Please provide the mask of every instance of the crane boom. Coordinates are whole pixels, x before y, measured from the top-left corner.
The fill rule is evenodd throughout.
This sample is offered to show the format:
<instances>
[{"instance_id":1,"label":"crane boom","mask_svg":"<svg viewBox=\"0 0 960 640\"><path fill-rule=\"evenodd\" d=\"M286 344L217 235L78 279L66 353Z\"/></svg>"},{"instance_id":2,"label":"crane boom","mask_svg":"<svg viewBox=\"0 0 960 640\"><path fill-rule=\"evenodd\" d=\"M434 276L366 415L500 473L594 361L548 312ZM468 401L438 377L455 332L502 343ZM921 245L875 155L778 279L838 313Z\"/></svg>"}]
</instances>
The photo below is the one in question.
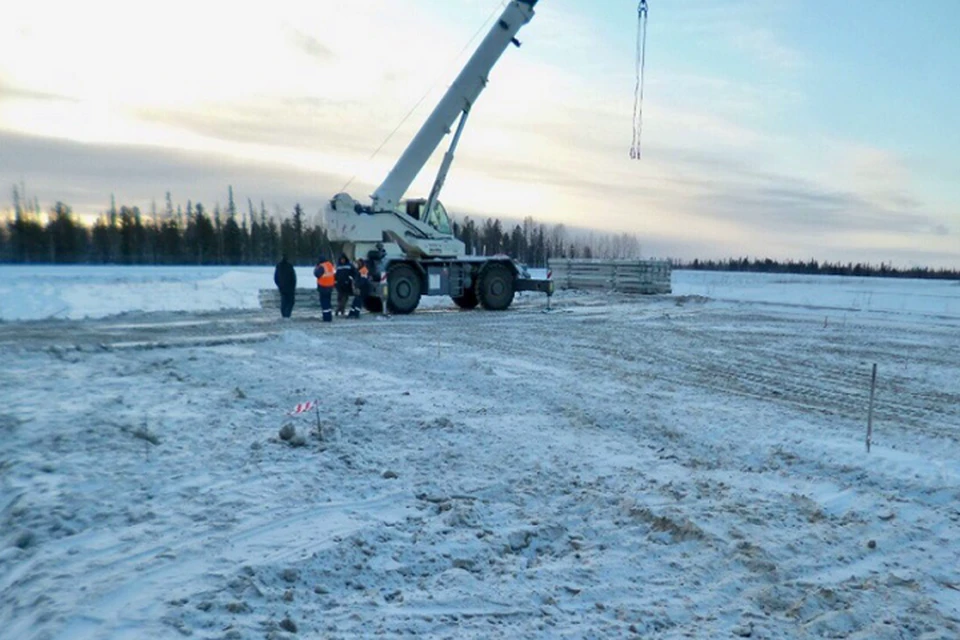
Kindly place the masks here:
<instances>
[{"instance_id":1,"label":"crane boom","mask_svg":"<svg viewBox=\"0 0 960 640\"><path fill-rule=\"evenodd\" d=\"M407 190L442 140L451 130L457 119L470 109L486 85L490 71L510 44L520 45L515 36L522 27L534 17L533 7L539 0L513 0L506 8L406 149L386 178L373 194L373 209L383 211L395 208Z\"/></svg>"}]
</instances>

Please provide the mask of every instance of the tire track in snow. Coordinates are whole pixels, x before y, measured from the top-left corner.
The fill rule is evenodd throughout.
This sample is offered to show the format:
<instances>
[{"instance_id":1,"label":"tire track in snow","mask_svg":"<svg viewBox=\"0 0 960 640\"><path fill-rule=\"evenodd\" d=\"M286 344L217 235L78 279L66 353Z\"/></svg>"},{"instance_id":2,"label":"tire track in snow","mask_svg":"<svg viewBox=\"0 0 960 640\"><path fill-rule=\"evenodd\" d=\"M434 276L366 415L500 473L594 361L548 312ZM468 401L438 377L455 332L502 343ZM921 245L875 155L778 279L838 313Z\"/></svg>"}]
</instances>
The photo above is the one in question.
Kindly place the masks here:
<instances>
[{"instance_id":1,"label":"tire track in snow","mask_svg":"<svg viewBox=\"0 0 960 640\"><path fill-rule=\"evenodd\" d=\"M81 603L84 613L68 618L55 640L96 640L105 627L119 630L113 637L144 637L145 631L158 622L154 611L158 605L154 598L156 592L167 593L171 598L188 587L190 595L201 590L198 583L242 564L261 564L305 556L329 544L335 537L349 535L370 526L399 520L412 502L410 496L393 493L362 501L338 503L316 507L274 519L263 518L257 524L226 532L206 532L166 543L162 542L98 568L97 573L108 571L111 578L134 575L132 580L124 579L92 601Z\"/></svg>"},{"instance_id":2,"label":"tire track in snow","mask_svg":"<svg viewBox=\"0 0 960 640\"><path fill-rule=\"evenodd\" d=\"M744 348L744 334L718 338L718 342L729 348L730 358L721 358L714 353L716 332L709 333L671 326L646 326L648 333L638 348L622 347L623 338L631 329L625 321L609 327L598 326L592 340L564 341L562 337L555 340L547 333L541 337L553 361L603 370L602 374L616 379L614 372L686 386L694 386L841 416L859 422L865 420L869 389L869 374L863 371L840 368L821 361L807 362L799 360L790 343L784 343L784 351L776 351L780 363L774 365L766 364L770 352ZM875 407L875 420L891 426L901 424L934 436L960 440L960 429L949 428L960 424L960 397L931 390L914 390L903 392L885 392L882 386ZM495 341L511 352L529 352L530 344L513 336L500 334ZM677 333L684 348L679 349ZM579 351L581 355L571 355L569 351ZM591 362L603 363L592 367ZM708 324L695 318L695 322Z\"/></svg>"}]
</instances>

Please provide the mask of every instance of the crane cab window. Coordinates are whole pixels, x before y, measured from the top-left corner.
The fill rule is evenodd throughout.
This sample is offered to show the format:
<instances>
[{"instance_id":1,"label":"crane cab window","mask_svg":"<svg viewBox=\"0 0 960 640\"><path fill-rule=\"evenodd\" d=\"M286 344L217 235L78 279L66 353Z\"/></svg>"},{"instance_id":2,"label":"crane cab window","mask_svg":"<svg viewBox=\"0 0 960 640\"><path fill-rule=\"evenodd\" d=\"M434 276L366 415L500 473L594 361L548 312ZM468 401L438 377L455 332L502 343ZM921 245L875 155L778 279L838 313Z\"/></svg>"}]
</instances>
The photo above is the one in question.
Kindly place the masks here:
<instances>
[{"instance_id":1,"label":"crane cab window","mask_svg":"<svg viewBox=\"0 0 960 640\"><path fill-rule=\"evenodd\" d=\"M441 233L446 234L451 234L451 229L449 217L443 205L438 200L431 211L427 213L426 223Z\"/></svg>"},{"instance_id":2,"label":"crane cab window","mask_svg":"<svg viewBox=\"0 0 960 640\"><path fill-rule=\"evenodd\" d=\"M421 210L424 204L422 200L406 200L406 211L407 215L416 220L420 219Z\"/></svg>"}]
</instances>

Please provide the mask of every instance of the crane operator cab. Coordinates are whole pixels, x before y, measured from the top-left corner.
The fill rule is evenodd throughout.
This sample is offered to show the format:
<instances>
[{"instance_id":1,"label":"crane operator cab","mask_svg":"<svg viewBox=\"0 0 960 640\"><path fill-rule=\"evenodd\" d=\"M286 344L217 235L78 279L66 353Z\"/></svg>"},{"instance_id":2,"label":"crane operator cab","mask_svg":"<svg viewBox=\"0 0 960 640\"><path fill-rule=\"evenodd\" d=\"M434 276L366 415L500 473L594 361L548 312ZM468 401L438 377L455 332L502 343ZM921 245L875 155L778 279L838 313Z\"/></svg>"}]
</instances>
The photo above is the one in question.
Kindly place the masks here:
<instances>
[{"instance_id":1,"label":"crane operator cab","mask_svg":"<svg viewBox=\"0 0 960 640\"><path fill-rule=\"evenodd\" d=\"M438 201L435 202L433 208L428 212L423 211L427 205L427 199L419 198L421 199L407 199L401 206L409 217L425 223L440 233L446 235L452 235L452 228L449 216L444 206Z\"/></svg>"},{"instance_id":2,"label":"crane operator cab","mask_svg":"<svg viewBox=\"0 0 960 640\"><path fill-rule=\"evenodd\" d=\"M333 242L349 243L350 255L365 255L378 244L382 243L388 255L393 258L408 257L418 258L431 257L455 258L464 256L464 244L455 237L449 215L443 205L438 201L427 211L427 199L402 199L397 206L390 209L381 210L360 206L349 195L341 193L336 195L328 204L325 210L325 217L329 239Z\"/></svg>"}]
</instances>

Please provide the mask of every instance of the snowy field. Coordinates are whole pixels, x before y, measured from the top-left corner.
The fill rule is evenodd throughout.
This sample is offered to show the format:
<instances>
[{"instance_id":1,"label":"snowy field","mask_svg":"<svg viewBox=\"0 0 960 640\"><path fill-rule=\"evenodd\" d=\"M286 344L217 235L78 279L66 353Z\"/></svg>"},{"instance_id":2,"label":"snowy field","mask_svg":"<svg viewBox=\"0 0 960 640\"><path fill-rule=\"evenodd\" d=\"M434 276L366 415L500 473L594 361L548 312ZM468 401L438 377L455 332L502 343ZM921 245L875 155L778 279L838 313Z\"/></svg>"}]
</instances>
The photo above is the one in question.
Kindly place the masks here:
<instances>
[{"instance_id":1,"label":"snowy field","mask_svg":"<svg viewBox=\"0 0 960 640\"><path fill-rule=\"evenodd\" d=\"M259 308L258 290L272 287L273 267L112 267L90 266L0 265L0 321L102 318L118 314L169 311L207 312L233 309L250 310ZM873 313L960 317L960 282L941 281L710 272L675 271L673 275L673 293L678 296L699 295L722 301L797 307L813 312L864 311ZM297 267L298 287L314 287L311 267ZM449 306L448 301L425 298L423 304L430 307ZM545 277L544 270L533 269L532 276Z\"/></svg>"},{"instance_id":2,"label":"snowy field","mask_svg":"<svg viewBox=\"0 0 960 640\"><path fill-rule=\"evenodd\" d=\"M273 638L901 638L960 638L960 287L957 283L676 272L673 296L638 298L561 291L548 315L539 296L523 296L508 313L456 312L442 300L411 316L320 323L304 310L288 322L255 308L257 289L271 285L272 269L0 268L0 619L0 639ZM879 368L872 452L864 447L871 364ZM320 415L286 416L297 402L319 399ZM295 447L277 436L286 423L296 427Z\"/></svg>"},{"instance_id":3,"label":"snowy field","mask_svg":"<svg viewBox=\"0 0 960 640\"><path fill-rule=\"evenodd\" d=\"M231 309L253 309L259 307L258 292L260 288L273 287L273 267L123 267L23 265L0 265L0 320L26 320L99 318L131 312L186 311L198 312ZM298 285L309 286L314 281L311 268L297 268Z\"/></svg>"}]
</instances>

